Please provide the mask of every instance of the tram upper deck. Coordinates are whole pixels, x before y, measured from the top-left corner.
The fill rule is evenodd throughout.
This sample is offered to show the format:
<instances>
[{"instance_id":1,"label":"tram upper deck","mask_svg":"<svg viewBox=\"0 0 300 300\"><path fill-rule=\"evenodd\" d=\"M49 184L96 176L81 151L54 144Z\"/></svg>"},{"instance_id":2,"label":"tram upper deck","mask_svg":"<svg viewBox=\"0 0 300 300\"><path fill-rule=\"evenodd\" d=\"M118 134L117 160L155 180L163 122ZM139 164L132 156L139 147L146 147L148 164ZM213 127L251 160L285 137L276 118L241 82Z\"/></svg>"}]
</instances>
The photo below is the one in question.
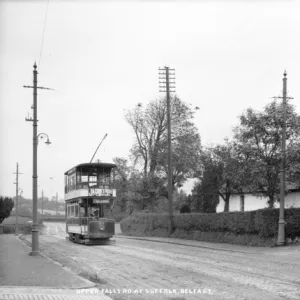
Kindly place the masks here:
<instances>
[{"instance_id":1,"label":"tram upper deck","mask_svg":"<svg viewBox=\"0 0 300 300\"><path fill-rule=\"evenodd\" d=\"M116 197L115 180L115 169L116 165L111 163L84 163L76 166L64 173L65 177L65 201L77 198L89 198L89 197L102 199L105 198L112 198Z\"/></svg>"}]
</instances>

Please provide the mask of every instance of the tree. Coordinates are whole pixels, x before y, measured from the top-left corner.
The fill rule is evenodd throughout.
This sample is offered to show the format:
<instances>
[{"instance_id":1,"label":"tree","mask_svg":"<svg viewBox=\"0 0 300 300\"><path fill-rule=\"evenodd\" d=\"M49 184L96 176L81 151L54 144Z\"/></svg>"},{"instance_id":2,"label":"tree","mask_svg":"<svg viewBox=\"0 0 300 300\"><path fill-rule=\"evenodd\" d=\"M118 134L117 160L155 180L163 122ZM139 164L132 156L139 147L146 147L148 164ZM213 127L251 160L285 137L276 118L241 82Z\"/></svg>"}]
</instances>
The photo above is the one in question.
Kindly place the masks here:
<instances>
[{"instance_id":1,"label":"tree","mask_svg":"<svg viewBox=\"0 0 300 300\"><path fill-rule=\"evenodd\" d=\"M2 223L4 219L9 217L12 210L14 206L14 204L13 199L8 197L4 197L0 196L0 224Z\"/></svg>"},{"instance_id":2,"label":"tree","mask_svg":"<svg viewBox=\"0 0 300 300\"><path fill-rule=\"evenodd\" d=\"M117 192L117 196L110 210L112 213L115 208L120 207L122 212L127 209L131 214L135 210L140 209L140 210L144 208L144 203L142 195L142 190L141 186L143 185L143 178L137 170L130 166L128 166L128 160L123 158L117 157L113 159L117 166L117 170L116 174L115 181Z\"/></svg>"},{"instance_id":3,"label":"tree","mask_svg":"<svg viewBox=\"0 0 300 300\"><path fill-rule=\"evenodd\" d=\"M128 163L126 159L117 157L113 159L114 162L117 166L116 172L115 183L117 192L117 196L111 208L111 212L116 207L120 207L121 211L125 211L126 207L128 188L129 180L131 169L127 164Z\"/></svg>"},{"instance_id":4,"label":"tree","mask_svg":"<svg viewBox=\"0 0 300 300\"><path fill-rule=\"evenodd\" d=\"M180 209L180 210L181 215L183 213L190 213L191 212L189 207L188 204L183 204Z\"/></svg>"},{"instance_id":5,"label":"tree","mask_svg":"<svg viewBox=\"0 0 300 300\"><path fill-rule=\"evenodd\" d=\"M202 151L201 160L203 167L203 172L200 178L200 183L196 187L197 197L200 205L195 209L204 210L203 205L211 200L212 200L212 207L206 209L211 210L215 210L213 208L218 201L215 194L217 194L223 199L225 204L224 208L224 212L229 211L229 203L230 197L233 193L242 191L242 187L246 179L245 172L246 164L243 158L236 150L233 143L225 139L225 144L208 147Z\"/></svg>"},{"instance_id":6,"label":"tree","mask_svg":"<svg viewBox=\"0 0 300 300\"><path fill-rule=\"evenodd\" d=\"M135 164L140 163L143 169L144 191L149 193L154 190L158 190L162 191L167 182L167 155L168 151L167 134L167 105L165 97L151 102L143 109L140 104L132 110L127 111L126 115L126 119L134 131L135 135L135 142L131 150L131 153ZM181 186L187 177L193 176L198 170L200 159L200 138L196 128L191 120L194 118L194 111L177 97L173 97L171 101L172 146L173 164L173 185Z\"/></svg>"},{"instance_id":7,"label":"tree","mask_svg":"<svg viewBox=\"0 0 300 300\"><path fill-rule=\"evenodd\" d=\"M173 199L173 203L174 211L175 211L179 212L183 205L188 204L187 194L182 190L175 189L174 192Z\"/></svg>"},{"instance_id":8,"label":"tree","mask_svg":"<svg viewBox=\"0 0 300 300\"><path fill-rule=\"evenodd\" d=\"M190 127L185 133L181 132L179 136L172 141L172 168L173 166L172 183L173 187L179 188L183 186L184 182L189 178L194 178L199 175L201 166L201 151L200 140L199 135L194 127L191 122ZM165 144L161 153L159 163L160 166L165 178L167 178L168 168L168 156L167 145Z\"/></svg>"},{"instance_id":9,"label":"tree","mask_svg":"<svg viewBox=\"0 0 300 300\"><path fill-rule=\"evenodd\" d=\"M251 166L247 175L250 180L248 182L248 189L254 192L258 192L263 196L268 198L269 207L272 209L279 193L279 179L281 155L282 133L283 121L282 104L274 101L266 106L262 112L255 111L249 107L245 113L240 116L240 125L234 129L234 133L235 147L240 154L246 159ZM286 139L287 147L286 166L288 181L295 182L295 178L300 174L299 160L300 130L300 117L296 114L293 106L287 103L286 108Z\"/></svg>"},{"instance_id":10,"label":"tree","mask_svg":"<svg viewBox=\"0 0 300 300\"><path fill-rule=\"evenodd\" d=\"M219 195L217 178L216 173L209 173L216 171L214 166L207 166L203 173L203 177L202 177L201 181L195 184L192 193L193 193L192 202L192 210L196 212L211 213L215 213L217 206L219 203Z\"/></svg>"}]
</instances>

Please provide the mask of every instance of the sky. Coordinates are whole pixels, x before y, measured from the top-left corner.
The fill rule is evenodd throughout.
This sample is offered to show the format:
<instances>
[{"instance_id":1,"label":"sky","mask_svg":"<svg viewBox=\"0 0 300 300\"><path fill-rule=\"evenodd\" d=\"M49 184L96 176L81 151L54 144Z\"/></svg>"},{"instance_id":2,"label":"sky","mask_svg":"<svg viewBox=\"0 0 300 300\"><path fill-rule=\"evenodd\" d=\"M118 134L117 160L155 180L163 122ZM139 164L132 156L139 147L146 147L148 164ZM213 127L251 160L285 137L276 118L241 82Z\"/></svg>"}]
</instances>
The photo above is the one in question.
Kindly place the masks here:
<instances>
[{"instance_id":1,"label":"sky","mask_svg":"<svg viewBox=\"0 0 300 300\"><path fill-rule=\"evenodd\" d=\"M33 91L22 85L32 85L34 62L38 67L38 86L50 88L55 90L38 90L38 133L46 133L52 143L48 146L40 138L38 146L38 196L44 191L44 195L50 198L58 193L59 199L64 197L64 172L80 163L89 162L102 138L107 135L95 158L110 163L114 157L129 158L130 149L134 141L134 134L125 119L125 111L133 108L139 103L146 104L163 95L159 90L158 68L168 66L176 70L176 94L184 101L200 108L197 112L194 121L200 133L202 145L217 144L232 136L232 130L238 123L238 117L249 107L260 110L276 96L281 96L283 72L287 71L287 89L298 114L300 110L298 103L300 96L300 17L300 1L173 1L169 0L137 1L96 0L84 1L12 1L0 0L0 195L13 197L16 193L16 165L19 164L19 185L23 197L32 198L32 122L26 122L25 117L32 116ZM189 182L184 188L188 192L191 187Z\"/></svg>"}]
</instances>

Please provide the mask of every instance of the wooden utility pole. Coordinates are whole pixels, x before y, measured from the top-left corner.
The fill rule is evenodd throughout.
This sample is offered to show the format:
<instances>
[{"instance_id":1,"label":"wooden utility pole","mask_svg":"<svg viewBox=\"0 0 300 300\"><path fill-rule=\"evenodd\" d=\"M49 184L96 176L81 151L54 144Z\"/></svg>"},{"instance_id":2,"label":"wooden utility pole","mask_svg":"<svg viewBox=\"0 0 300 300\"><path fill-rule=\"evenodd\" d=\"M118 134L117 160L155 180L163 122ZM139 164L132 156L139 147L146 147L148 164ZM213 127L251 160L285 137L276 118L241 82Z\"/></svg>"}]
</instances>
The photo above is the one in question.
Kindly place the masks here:
<instances>
[{"instance_id":1,"label":"wooden utility pole","mask_svg":"<svg viewBox=\"0 0 300 300\"><path fill-rule=\"evenodd\" d=\"M170 69L168 66L163 68L159 68L159 75L163 77L159 77L160 88L160 92L166 92L167 108L167 113L168 135L168 193L169 215L169 234L172 234L173 230L173 209L172 196L173 192L172 175L173 170L172 169L172 158L171 135L171 116L170 93L175 91L175 82L172 80L175 80L175 69ZM173 76L174 77L170 77L170 75Z\"/></svg>"},{"instance_id":2,"label":"wooden utility pole","mask_svg":"<svg viewBox=\"0 0 300 300\"><path fill-rule=\"evenodd\" d=\"M16 187L16 206L15 210L16 214L16 219L15 234L18 234L18 223L19 209L18 211L19 207L19 198L18 200L19 196L19 175L23 173L19 173L19 165L17 162L16 169L16 173L13 174L16 174L16 183L15 181Z\"/></svg>"}]
</instances>

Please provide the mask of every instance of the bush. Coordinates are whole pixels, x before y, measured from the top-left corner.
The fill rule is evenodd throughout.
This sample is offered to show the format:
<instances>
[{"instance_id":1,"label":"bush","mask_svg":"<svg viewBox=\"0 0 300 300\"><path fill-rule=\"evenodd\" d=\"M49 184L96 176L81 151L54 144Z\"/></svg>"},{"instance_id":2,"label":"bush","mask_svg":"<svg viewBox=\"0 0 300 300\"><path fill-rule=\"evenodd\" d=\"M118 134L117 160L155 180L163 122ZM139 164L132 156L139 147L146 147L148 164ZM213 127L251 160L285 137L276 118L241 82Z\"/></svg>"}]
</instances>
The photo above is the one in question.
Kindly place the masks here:
<instances>
[{"instance_id":1,"label":"bush","mask_svg":"<svg viewBox=\"0 0 300 300\"><path fill-rule=\"evenodd\" d=\"M3 233L6 234L15 233L15 227L14 226L10 226L4 225L3 228Z\"/></svg>"},{"instance_id":2,"label":"bush","mask_svg":"<svg viewBox=\"0 0 300 300\"><path fill-rule=\"evenodd\" d=\"M30 234L31 232L31 224L20 224L18 227L18 233L23 234ZM15 232L15 225L9 224L5 224L7 225L3 225L3 233L6 234L14 234Z\"/></svg>"},{"instance_id":3,"label":"bush","mask_svg":"<svg viewBox=\"0 0 300 300\"><path fill-rule=\"evenodd\" d=\"M189 236L189 232L204 232L225 234L229 236L236 235L240 235L247 236L253 240L254 235L258 237L258 240L263 239L273 240L277 235L278 231L279 209L263 209L255 211L218 213L202 213L176 214L173 216L174 228L178 232L184 232L184 236ZM138 213L121 220L121 225L122 233L134 235L154 235L160 231L164 236L167 231L169 219L168 214ZM285 209L285 219L286 223L285 230L285 237L293 239L300 236L300 208Z\"/></svg>"},{"instance_id":4,"label":"bush","mask_svg":"<svg viewBox=\"0 0 300 300\"><path fill-rule=\"evenodd\" d=\"M116 220L114 221L118 223L122 220L128 217L130 215L126 212L119 212L115 213L108 213L106 217L109 218Z\"/></svg>"},{"instance_id":5,"label":"bush","mask_svg":"<svg viewBox=\"0 0 300 300\"><path fill-rule=\"evenodd\" d=\"M189 206L187 204L183 204L180 209L180 213L182 214L183 213L190 213L191 212Z\"/></svg>"}]
</instances>

